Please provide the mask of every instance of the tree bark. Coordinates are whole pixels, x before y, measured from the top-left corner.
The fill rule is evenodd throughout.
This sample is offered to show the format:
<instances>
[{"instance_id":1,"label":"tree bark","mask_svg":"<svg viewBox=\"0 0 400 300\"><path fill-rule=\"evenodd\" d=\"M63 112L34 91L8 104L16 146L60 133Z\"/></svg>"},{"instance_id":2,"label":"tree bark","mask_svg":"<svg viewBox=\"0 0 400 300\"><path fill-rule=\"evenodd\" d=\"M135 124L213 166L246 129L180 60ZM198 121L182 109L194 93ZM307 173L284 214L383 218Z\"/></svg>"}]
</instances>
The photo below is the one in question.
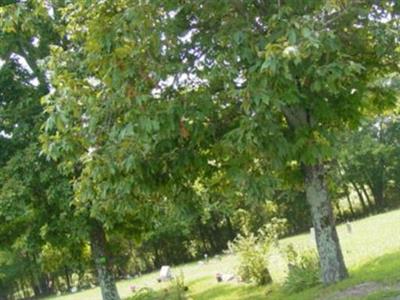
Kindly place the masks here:
<instances>
[{"instance_id":1,"label":"tree bark","mask_svg":"<svg viewBox=\"0 0 400 300\"><path fill-rule=\"evenodd\" d=\"M383 179L383 171L378 169L375 169L375 171L373 175L367 177L367 185L371 191L372 193L373 199L374 197L375 206L378 210L382 210L383 209L385 205L384 196L384 191L385 185Z\"/></svg>"},{"instance_id":2,"label":"tree bark","mask_svg":"<svg viewBox=\"0 0 400 300\"><path fill-rule=\"evenodd\" d=\"M236 235L235 236L235 231L234 231L232 223L229 217L228 216L224 217L226 218L228 233L228 239L229 241L233 241Z\"/></svg>"},{"instance_id":3,"label":"tree bark","mask_svg":"<svg viewBox=\"0 0 400 300\"><path fill-rule=\"evenodd\" d=\"M351 201L350 195L348 189L346 189L346 197L349 207L351 214L354 220L355 217L355 214L352 202Z\"/></svg>"},{"instance_id":4,"label":"tree bark","mask_svg":"<svg viewBox=\"0 0 400 300\"><path fill-rule=\"evenodd\" d=\"M160 255L158 249L158 247L156 246L154 246L154 267L156 268L160 268L162 264L161 261Z\"/></svg>"},{"instance_id":5,"label":"tree bark","mask_svg":"<svg viewBox=\"0 0 400 300\"><path fill-rule=\"evenodd\" d=\"M356 183L353 181L351 181L351 183L353 186L357 194L361 204L364 213L368 213L369 212L369 208L366 203L364 197Z\"/></svg>"},{"instance_id":6,"label":"tree bark","mask_svg":"<svg viewBox=\"0 0 400 300\"><path fill-rule=\"evenodd\" d=\"M201 222L202 221L199 221L199 225L198 226L199 230L200 238L202 242L203 248L203 253L208 253L210 249L208 248L206 236L203 229Z\"/></svg>"},{"instance_id":7,"label":"tree bark","mask_svg":"<svg viewBox=\"0 0 400 300\"><path fill-rule=\"evenodd\" d=\"M340 205L338 201L336 201L335 204L336 209L337 209L339 220L342 220L343 215L341 210Z\"/></svg>"},{"instance_id":8,"label":"tree bark","mask_svg":"<svg viewBox=\"0 0 400 300\"><path fill-rule=\"evenodd\" d=\"M372 184L370 188L371 188L375 202L379 209L381 210L385 207L384 192L383 183L381 182L374 182L376 183Z\"/></svg>"},{"instance_id":9,"label":"tree bark","mask_svg":"<svg viewBox=\"0 0 400 300\"><path fill-rule=\"evenodd\" d=\"M42 273L39 278L39 282L41 294L43 296L47 296L51 294L51 290L49 286L49 282L47 274Z\"/></svg>"},{"instance_id":10,"label":"tree bark","mask_svg":"<svg viewBox=\"0 0 400 300\"><path fill-rule=\"evenodd\" d=\"M102 300L120 300L120 297L118 293L113 275L109 263L108 256L106 246L107 245L105 233L103 228L101 224L95 221L92 226L90 239L91 241L91 247L92 255L94 260L102 295Z\"/></svg>"},{"instance_id":11,"label":"tree bark","mask_svg":"<svg viewBox=\"0 0 400 300\"><path fill-rule=\"evenodd\" d=\"M360 187L364 195L369 207L372 208L374 207L374 205L370 198L368 193L364 185L362 184L361 183Z\"/></svg>"},{"instance_id":12,"label":"tree bark","mask_svg":"<svg viewBox=\"0 0 400 300\"><path fill-rule=\"evenodd\" d=\"M332 207L325 182L325 174L323 164L320 164L304 166L305 176L305 187L307 200L310 206L313 224L315 231L316 243L320 261L322 282L325 284L330 284L341 280L349 276L344 261L335 225Z\"/></svg>"},{"instance_id":13,"label":"tree bark","mask_svg":"<svg viewBox=\"0 0 400 300\"><path fill-rule=\"evenodd\" d=\"M5 286L1 284L0 285L0 300L8 300L8 292L6 290Z\"/></svg>"},{"instance_id":14,"label":"tree bark","mask_svg":"<svg viewBox=\"0 0 400 300\"><path fill-rule=\"evenodd\" d=\"M71 290L70 276L69 271L67 266L64 266L64 271L66 282L68 292L72 291Z\"/></svg>"},{"instance_id":15,"label":"tree bark","mask_svg":"<svg viewBox=\"0 0 400 300\"><path fill-rule=\"evenodd\" d=\"M31 287L33 291L35 297L39 298L41 296L41 292L40 287L37 283L37 279L31 270L30 271L30 277Z\"/></svg>"}]
</instances>

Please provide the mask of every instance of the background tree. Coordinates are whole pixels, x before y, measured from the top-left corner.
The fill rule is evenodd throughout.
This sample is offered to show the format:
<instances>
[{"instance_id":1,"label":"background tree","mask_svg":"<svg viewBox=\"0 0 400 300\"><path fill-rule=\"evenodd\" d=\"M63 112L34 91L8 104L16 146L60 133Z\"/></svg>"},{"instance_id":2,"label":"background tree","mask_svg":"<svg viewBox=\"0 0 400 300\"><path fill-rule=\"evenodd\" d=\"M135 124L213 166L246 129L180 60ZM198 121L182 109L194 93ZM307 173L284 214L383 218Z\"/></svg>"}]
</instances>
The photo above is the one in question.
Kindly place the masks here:
<instances>
[{"instance_id":1,"label":"background tree","mask_svg":"<svg viewBox=\"0 0 400 300\"><path fill-rule=\"evenodd\" d=\"M395 206L397 202L393 194L398 181L395 169L398 164L398 149L397 145L398 137L398 117L394 114L390 114L367 120L366 120L359 130L348 136L342 151L343 155L340 160L342 161L342 169L346 181L350 188L355 190L361 202L363 208L369 210L381 210L386 208L391 205Z\"/></svg>"},{"instance_id":2,"label":"background tree","mask_svg":"<svg viewBox=\"0 0 400 300\"><path fill-rule=\"evenodd\" d=\"M67 178L60 174L55 164L40 156L41 148L38 137L44 118L40 98L50 91L45 72L40 63L49 55L49 43L60 43L61 39L56 30L58 24L55 15L50 16L50 10L62 1L53 2L47 1L9 1L0 7L0 145L1 152L0 157L0 219L3 225L0 231L1 249L6 259L0 263L1 267L5 270L0 282L6 297L11 297L21 291L28 298L33 290L36 297L54 292L54 287L51 283L56 275L46 271L42 262L43 250L46 243L55 243L67 246L64 239L76 228L68 222L73 212L69 204L71 196L71 186ZM69 243L74 245L75 237L70 239Z\"/></svg>"}]
</instances>

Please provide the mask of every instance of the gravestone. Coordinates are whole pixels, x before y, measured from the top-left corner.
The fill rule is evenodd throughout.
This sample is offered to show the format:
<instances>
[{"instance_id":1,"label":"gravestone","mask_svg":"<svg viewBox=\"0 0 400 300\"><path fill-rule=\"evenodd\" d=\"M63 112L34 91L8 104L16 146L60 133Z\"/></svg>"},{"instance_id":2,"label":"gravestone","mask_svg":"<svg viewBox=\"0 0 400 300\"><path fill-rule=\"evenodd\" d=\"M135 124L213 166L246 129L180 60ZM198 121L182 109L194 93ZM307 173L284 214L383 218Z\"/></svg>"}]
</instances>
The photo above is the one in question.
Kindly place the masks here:
<instances>
[{"instance_id":1,"label":"gravestone","mask_svg":"<svg viewBox=\"0 0 400 300\"><path fill-rule=\"evenodd\" d=\"M216 276L217 282L227 282L232 281L236 278L234 274L227 274L221 273L217 273Z\"/></svg>"},{"instance_id":2,"label":"gravestone","mask_svg":"<svg viewBox=\"0 0 400 300\"><path fill-rule=\"evenodd\" d=\"M172 275L170 266L162 266L160 272L159 280L162 281L167 281L172 279Z\"/></svg>"},{"instance_id":3,"label":"gravestone","mask_svg":"<svg viewBox=\"0 0 400 300\"><path fill-rule=\"evenodd\" d=\"M350 222L348 220L346 223L347 232L350 234L352 234L352 226Z\"/></svg>"},{"instance_id":4,"label":"gravestone","mask_svg":"<svg viewBox=\"0 0 400 300\"><path fill-rule=\"evenodd\" d=\"M312 244L316 243L315 231L314 227L311 227L310 230L310 239Z\"/></svg>"}]
</instances>

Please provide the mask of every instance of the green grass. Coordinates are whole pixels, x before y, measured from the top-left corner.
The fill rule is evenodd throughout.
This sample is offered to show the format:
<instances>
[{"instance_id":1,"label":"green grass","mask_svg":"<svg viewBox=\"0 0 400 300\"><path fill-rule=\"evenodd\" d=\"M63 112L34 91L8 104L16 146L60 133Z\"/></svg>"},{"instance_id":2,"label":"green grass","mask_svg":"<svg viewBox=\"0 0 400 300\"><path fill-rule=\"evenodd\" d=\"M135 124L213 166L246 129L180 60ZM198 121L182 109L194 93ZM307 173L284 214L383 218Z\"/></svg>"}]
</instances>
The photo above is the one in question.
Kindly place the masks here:
<instances>
[{"instance_id":1,"label":"green grass","mask_svg":"<svg viewBox=\"0 0 400 300\"><path fill-rule=\"evenodd\" d=\"M390 299L400 295L400 235L398 231L400 227L400 209L368 218L352 223L353 233L349 234L344 225L338 226L338 231L346 263L350 270L350 278L339 283L328 287L319 286L296 294L287 295L280 289L279 284L284 279L285 269L285 262L276 250L271 257L270 270L276 284L266 287L257 287L241 283L217 283L215 279L215 272L234 272L236 260L235 256L225 256L220 260L212 259L208 264L202 265L195 263L174 267L173 274L179 274L182 269L186 283L189 287L188 298L196 300L232 300L241 299L245 300L256 299L279 300L283 299L294 300L329 299L350 288L363 283L372 283L380 286L361 297L351 296L344 294L346 300L355 299ZM158 271L135 279L118 282L117 286L122 298L131 296L130 286L134 285L138 287L149 287L159 291L155 299L164 299L173 300L174 296L164 297L167 284L157 284ZM284 239L280 243L282 249L292 242L298 250L315 247L308 233ZM51 298L58 300L101 300L99 288L95 288L74 294Z\"/></svg>"},{"instance_id":2,"label":"green grass","mask_svg":"<svg viewBox=\"0 0 400 300\"><path fill-rule=\"evenodd\" d=\"M255 299L280 300L284 299L288 300L333 299L353 300L360 299L376 300L387 299L391 297L400 296L400 251L379 257L351 271L350 278L339 283L328 287L319 286L297 293L289 295L282 291L278 285L267 287L255 287L251 285L232 283L217 283L208 276L189 282L189 288L188 299L203 300L214 299L221 300L225 299L234 300L250 300ZM372 283L377 285L377 289L373 290L371 294L366 294L359 297L346 294L349 288L357 286L364 283ZM172 297L164 297L166 292L161 292L151 299L164 299L172 300L176 298ZM340 298L334 298L340 296Z\"/></svg>"},{"instance_id":3,"label":"green grass","mask_svg":"<svg viewBox=\"0 0 400 300\"><path fill-rule=\"evenodd\" d=\"M274 291L268 299L273 300L283 299L292 300L327 299L331 299L337 294L364 283L375 283L379 286L378 289L371 294L358 297L345 296L343 299L347 300L356 299L383 299L383 295L387 296L389 294L395 296L400 296L400 251L388 254L386 254L350 271L350 278L329 287L318 286L314 288L306 290L302 292L290 295L287 295L280 291L279 288Z\"/></svg>"}]
</instances>

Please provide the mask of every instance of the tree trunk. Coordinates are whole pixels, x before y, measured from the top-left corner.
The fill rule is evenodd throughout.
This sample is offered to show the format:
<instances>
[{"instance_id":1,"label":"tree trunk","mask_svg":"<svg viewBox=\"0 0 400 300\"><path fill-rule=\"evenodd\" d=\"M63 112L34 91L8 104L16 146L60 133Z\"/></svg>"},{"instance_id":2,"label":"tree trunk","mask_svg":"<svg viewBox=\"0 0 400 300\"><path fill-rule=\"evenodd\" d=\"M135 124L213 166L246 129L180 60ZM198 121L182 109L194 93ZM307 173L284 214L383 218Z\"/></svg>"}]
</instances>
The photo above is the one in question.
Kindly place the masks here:
<instances>
[{"instance_id":1,"label":"tree trunk","mask_svg":"<svg viewBox=\"0 0 400 300\"><path fill-rule=\"evenodd\" d=\"M344 261L335 225L332 207L325 182L325 176L323 164L316 164L318 165L305 166L305 187L307 200L310 206L313 224L315 231L316 242L319 255L321 270L322 282L325 284L330 284L341 280L349 276Z\"/></svg>"},{"instance_id":2,"label":"tree trunk","mask_svg":"<svg viewBox=\"0 0 400 300\"><path fill-rule=\"evenodd\" d=\"M161 265L161 260L160 255L158 249L158 248L156 245L154 248L154 266L156 269L160 268L162 264Z\"/></svg>"},{"instance_id":3,"label":"tree trunk","mask_svg":"<svg viewBox=\"0 0 400 300\"><path fill-rule=\"evenodd\" d=\"M67 266L64 266L64 271L66 282L68 292L72 291L71 290L70 276L69 271Z\"/></svg>"},{"instance_id":4,"label":"tree trunk","mask_svg":"<svg viewBox=\"0 0 400 300\"><path fill-rule=\"evenodd\" d=\"M8 300L8 292L6 290L5 286L1 284L0 285L0 300Z\"/></svg>"},{"instance_id":5,"label":"tree trunk","mask_svg":"<svg viewBox=\"0 0 400 300\"><path fill-rule=\"evenodd\" d=\"M384 194L383 183L379 182L380 183L375 183L375 185L371 186L371 188L374 198L376 204L381 211L385 206Z\"/></svg>"},{"instance_id":6,"label":"tree trunk","mask_svg":"<svg viewBox=\"0 0 400 300\"><path fill-rule=\"evenodd\" d=\"M361 205L363 209L364 214L368 213L369 211L369 209L366 203L363 195L355 182L352 181L351 183L353 186L357 194L360 201Z\"/></svg>"},{"instance_id":7,"label":"tree trunk","mask_svg":"<svg viewBox=\"0 0 400 300\"><path fill-rule=\"evenodd\" d=\"M360 187L364 195L369 207L372 208L374 207L374 205L370 198L368 193L364 185L362 184L361 183Z\"/></svg>"},{"instance_id":8,"label":"tree trunk","mask_svg":"<svg viewBox=\"0 0 400 300\"><path fill-rule=\"evenodd\" d=\"M338 202L337 200L335 203L336 210L337 209L339 220L342 220L343 216L340 206L339 200Z\"/></svg>"},{"instance_id":9,"label":"tree trunk","mask_svg":"<svg viewBox=\"0 0 400 300\"><path fill-rule=\"evenodd\" d=\"M39 298L41 295L41 293L39 285L38 286L37 281L35 277L32 272L30 272L31 282L31 286L35 297Z\"/></svg>"},{"instance_id":10,"label":"tree trunk","mask_svg":"<svg viewBox=\"0 0 400 300\"><path fill-rule=\"evenodd\" d=\"M203 254L209 252L209 247L208 249L207 241L201 222L199 222L198 229L199 227L200 240L201 238L203 249Z\"/></svg>"},{"instance_id":11,"label":"tree trunk","mask_svg":"<svg viewBox=\"0 0 400 300\"><path fill-rule=\"evenodd\" d=\"M233 241L234 240L236 235L234 230L233 227L232 223L229 217L228 216L224 217L226 218L228 233L229 241Z\"/></svg>"},{"instance_id":12,"label":"tree trunk","mask_svg":"<svg viewBox=\"0 0 400 300\"><path fill-rule=\"evenodd\" d=\"M43 296L47 296L51 294L51 290L49 284L48 276L46 274L42 273L39 278L39 282L41 294Z\"/></svg>"},{"instance_id":13,"label":"tree trunk","mask_svg":"<svg viewBox=\"0 0 400 300\"><path fill-rule=\"evenodd\" d=\"M211 224L207 230L207 235L211 246L210 253L207 254L209 255L213 255L217 253L218 253L219 246L218 248L218 242L217 242L215 237L217 236L217 237L221 235L219 233L215 234L216 230L212 224ZM210 221L213 222L213 220Z\"/></svg>"},{"instance_id":14,"label":"tree trunk","mask_svg":"<svg viewBox=\"0 0 400 300\"><path fill-rule=\"evenodd\" d=\"M355 217L355 214L352 202L351 201L351 200L348 190L346 190L346 197L349 207L351 214L354 220Z\"/></svg>"},{"instance_id":15,"label":"tree trunk","mask_svg":"<svg viewBox=\"0 0 400 300\"><path fill-rule=\"evenodd\" d=\"M102 295L102 300L121 300L117 290L114 278L111 271L108 258L106 247L106 238L104 230L101 224L95 221L92 226L90 239L91 243L91 247L92 255L94 260Z\"/></svg>"},{"instance_id":16,"label":"tree trunk","mask_svg":"<svg viewBox=\"0 0 400 300\"><path fill-rule=\"evenodd\" d=\"M376 206L378 210L382 210L385 206L384 196L384 192L385 186L383 178L383 171L379 169L375 170L375 174L372 175L374 176L369 176L368 179L367 185L368 185L372 193L375 202L375 206Z\"/></svg>"}]
</instances>

